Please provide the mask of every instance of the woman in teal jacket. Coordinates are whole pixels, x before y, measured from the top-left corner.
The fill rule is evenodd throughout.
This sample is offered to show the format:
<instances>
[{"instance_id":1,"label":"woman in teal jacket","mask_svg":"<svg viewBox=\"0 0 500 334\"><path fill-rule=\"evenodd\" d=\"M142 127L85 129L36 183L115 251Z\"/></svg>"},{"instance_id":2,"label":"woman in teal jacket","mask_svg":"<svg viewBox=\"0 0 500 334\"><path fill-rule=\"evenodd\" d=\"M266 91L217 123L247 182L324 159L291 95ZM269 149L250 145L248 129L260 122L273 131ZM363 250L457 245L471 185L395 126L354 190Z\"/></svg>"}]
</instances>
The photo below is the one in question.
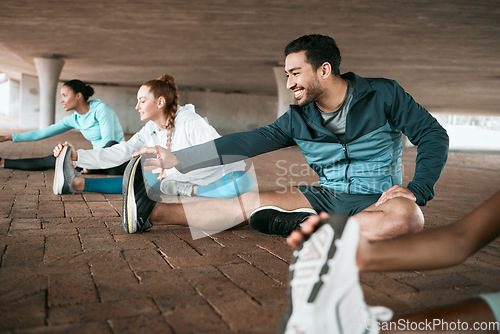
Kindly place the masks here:
<instances>
[{"instance_id":1,"label":"woman in teal jacket","mask_svg":"<svg viewBox=\"0 0 500 334\"><path fill-rule=\"evenodd\" d=\"M116 113L109 106L97 99L89 101L88 99L94 94L94 89L90 86L79 80L72 80L64 83L61 89L61 97L60 101L65 111L69 111L74 110L73 114L67 116L57 123L43 129L36 130L4 136L0 136L0 142L12 140L14 142L35 141L58 135L72 129L76 129L80 131L83 136L92 143L94 149L99 148L108 147L124 140L124 134ZM52 154L46 157L23 159L2 159L0 156L0 168L37 171L54 169L56 159ZM92 171L115 175L122 174L125 166L119 166L108 170Z\"/></svg>"}]
</instances>

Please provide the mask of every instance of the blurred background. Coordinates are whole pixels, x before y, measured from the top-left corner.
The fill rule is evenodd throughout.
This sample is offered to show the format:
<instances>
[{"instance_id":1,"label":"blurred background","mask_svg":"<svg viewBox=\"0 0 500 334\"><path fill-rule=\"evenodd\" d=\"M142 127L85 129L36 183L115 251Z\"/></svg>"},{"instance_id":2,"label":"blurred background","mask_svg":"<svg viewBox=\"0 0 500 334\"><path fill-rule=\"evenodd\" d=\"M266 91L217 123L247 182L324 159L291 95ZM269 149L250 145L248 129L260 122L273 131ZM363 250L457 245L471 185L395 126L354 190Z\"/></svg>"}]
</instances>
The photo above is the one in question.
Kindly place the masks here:
<instances>
[{"instance_id":1,"label":"blurred background","mask_svg":"<svg viewBox=\"0 0 500 334\"><path fill-rule=\"evenodd\" d=\"M198 111L222 134L247 130L270 123L280 115L293 100L285 88L284 61L283 49L288 42L305 34L316 33L331 35L337 42L342 54L341 72L352 71L362 76L394 78L422 105L430 111L450 133L452 150L500 150L500 2L496 0L443 0L382 0L376 1L354 0L326 0L296 1L274 0L237 1L223 0L130 0L87 1L43 0L36 1L0 0L0 135L43 126L40 104L41 94L39 77L44 66L37 65L35 59L43 59L60 63L62 67L57 82L54 122L66 115L59 102L59 89L63 81L79 79L91 84L96 92L93 98L100 98L117 112L126 133L133 133L143 126L135 110L136 93L141 83L165 73L173 75L180 89L180 103L193 103Z\"/></svg>"}]
</instances>

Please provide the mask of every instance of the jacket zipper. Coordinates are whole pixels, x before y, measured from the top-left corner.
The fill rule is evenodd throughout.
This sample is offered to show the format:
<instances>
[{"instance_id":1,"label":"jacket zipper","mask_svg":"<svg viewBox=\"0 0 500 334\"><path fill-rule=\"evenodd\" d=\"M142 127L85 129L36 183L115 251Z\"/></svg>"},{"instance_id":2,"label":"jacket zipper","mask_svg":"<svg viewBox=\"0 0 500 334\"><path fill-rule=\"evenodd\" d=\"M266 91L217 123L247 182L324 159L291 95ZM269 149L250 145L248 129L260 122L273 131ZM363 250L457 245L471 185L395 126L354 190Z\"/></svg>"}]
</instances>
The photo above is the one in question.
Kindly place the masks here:
<instances>
[{"instance_id":1,"label":"jacket zipper","mask_svg":"<svg viewBox=\"0 0 500 334\"><path fill-rule=\"evenodd\" d=\"M348 194L350 194L351 181L349 180L348 175L348 171L350 164L350 160L348 156L347 151L346 144L344 143L342 143L342 147L345 157L345 158L347 161L348 162L345 170L345 177L348 184L347 191Z\"/></svg>"}]
</instances>

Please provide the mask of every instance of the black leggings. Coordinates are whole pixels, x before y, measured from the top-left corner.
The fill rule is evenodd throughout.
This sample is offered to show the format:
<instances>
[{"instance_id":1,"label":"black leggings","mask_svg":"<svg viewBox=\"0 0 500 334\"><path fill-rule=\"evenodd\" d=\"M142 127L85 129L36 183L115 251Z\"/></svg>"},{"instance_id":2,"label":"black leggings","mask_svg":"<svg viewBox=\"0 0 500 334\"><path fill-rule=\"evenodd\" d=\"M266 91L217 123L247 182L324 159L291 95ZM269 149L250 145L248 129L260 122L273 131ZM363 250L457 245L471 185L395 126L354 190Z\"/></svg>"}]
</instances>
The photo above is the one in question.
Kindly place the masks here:
<instances>
[{"instance_id":1,"label":"black leggings","mask_svg":"<svg viewBox=\"0 0 500 334\"><path fill-rule=\"evenodd\" d=\"M38 158L14 159L4 159L4 168L20 170L31 171L42 171L55 168L56 157L49 155L49 156ZM123 175L125 169L128 162L126 162L119 166L107 169L89 170L89 173L96 174L119 175ZM119 142L113 141L109 141L104 147L111 147Z\"/></svg>"}]
</instances>

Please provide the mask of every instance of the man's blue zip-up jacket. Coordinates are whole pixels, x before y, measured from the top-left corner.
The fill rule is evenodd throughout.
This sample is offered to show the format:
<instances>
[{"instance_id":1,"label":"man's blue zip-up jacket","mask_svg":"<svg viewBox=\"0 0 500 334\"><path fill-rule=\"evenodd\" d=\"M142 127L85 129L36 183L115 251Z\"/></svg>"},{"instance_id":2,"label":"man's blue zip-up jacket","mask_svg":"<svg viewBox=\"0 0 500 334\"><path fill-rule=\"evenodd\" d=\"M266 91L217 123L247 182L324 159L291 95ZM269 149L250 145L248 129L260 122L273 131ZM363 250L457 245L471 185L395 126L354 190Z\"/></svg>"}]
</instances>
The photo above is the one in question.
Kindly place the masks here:
<instances>
[{"instance_id":1,"label":"man's blue zip-up jacket","mask_svg":"<svg viewBox=\"0 0 500 334\"><path fill-rule=\"evenodd\" d=\"M414 193L417 205L423 205L434 196L434 186L440 175L447 159L449 141L446 131L429 112L417 103L396 81L380 78L364 78L352 73L345 73L342 77L351 79L355 86L354 93L346 121L345 143L341 142L334 134L323 126L319 110L314 102L302 107L293 104L288 111L271 124L250 131L226 135L211 142L175 152L180 163L175 167L182 172L186 172L203 167L225 163L261 154L289 146L298 145L310 166L320 176L319 185L341 192L355 194L380 194L394 185L402 185L402 133L406 135L412 144L417 145L417 154L414 178L406 187Z\"/></svg>"}]
</instances>

